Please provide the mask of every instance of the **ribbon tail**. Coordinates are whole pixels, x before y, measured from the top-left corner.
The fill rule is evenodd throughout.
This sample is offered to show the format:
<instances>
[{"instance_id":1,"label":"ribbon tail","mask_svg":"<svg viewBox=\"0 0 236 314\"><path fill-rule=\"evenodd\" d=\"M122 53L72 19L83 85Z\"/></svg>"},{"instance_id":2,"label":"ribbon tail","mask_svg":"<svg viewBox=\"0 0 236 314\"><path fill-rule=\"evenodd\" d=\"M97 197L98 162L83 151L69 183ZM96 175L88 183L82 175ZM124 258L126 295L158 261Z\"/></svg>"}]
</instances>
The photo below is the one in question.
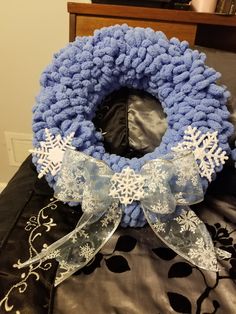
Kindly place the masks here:
<instances>
[{"instance_id":1,"label":"ribbon tail","mask_svg":"<svg viewBox=\"0 0 236 314\"><path fill-rule=\"evenodd\" d=\"M149 224L154 232L164 243L178 254L193 264L203 269L213 271L219 271L215 249L210 235L205 225L188 206L178 206L181 214L170 220L160 220L160 216L149 210L144 208L144 213Z\"/></svg>"},{"instance_id":2,"label":"ribbon tail","mask_svg":"<svg viewBox=\"0 0 236 314\"><path fill-rule=\"evenodd\" d=\"M19 265L19 269L38 262L43 262L49 259L55 258L59 263L54 285L58 285L74 273L88 264L105 244L110 238L117 228L120 223L122 216L122 210L117 203L113 203L109 208L109 209L98 216L98 214L83 214L79 222L74 230L51 245L34 257Z\"/></svg>"}]
</instances>

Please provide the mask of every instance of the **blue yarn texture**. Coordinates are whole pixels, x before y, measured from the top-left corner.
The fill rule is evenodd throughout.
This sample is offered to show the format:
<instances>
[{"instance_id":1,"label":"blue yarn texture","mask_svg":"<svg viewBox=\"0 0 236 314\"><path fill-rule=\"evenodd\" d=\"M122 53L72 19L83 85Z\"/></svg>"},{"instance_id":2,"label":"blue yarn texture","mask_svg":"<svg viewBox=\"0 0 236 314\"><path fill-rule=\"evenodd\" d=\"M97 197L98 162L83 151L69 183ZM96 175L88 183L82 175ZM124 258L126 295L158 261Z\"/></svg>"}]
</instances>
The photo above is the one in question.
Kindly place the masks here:
<instances>
[{"instance_id":1,"label":"blue yarn texture","mask_svg":"<svg viewBox=\"0 0 236 314\"><path fill-rule=\"evenodd\" d=\"M228 139L233 131L233 125L228 121L229 113L226 106L230 94L224 86L218 86L216 82L220 74L205 64L206 55L190 48L186 41L181 42L175 38L168 40L161 31L156 32L150 28L133 28L126 25L116 25L95 31L93 36L85 37L79 37L62 50L55 54L51 64L46 68L41 77L41 89L33 109L33 118L34 146L39 148L39 142L45 140L45 128L48 128L53 135L65 136L76 132L72 144L78 150L104 161L116 172L120 172L124 167L128 166L138 171L145 162L167 153L183 139L185 129L190 125L197 128L204 133L210 131L218 131L219 147L230 153ZM108 154L104 148L102 134L96 130L92 120L95 115L96 108L107 95L124 86L144 90L159 99L167 116L168 128L159 147L141 158L134 158L130 159L113 154ZM123 226L141 227L146 223L141 207L137 201L125 208L122 222ZM53 188L57 178L48 173L45 178ZM41 167L37 162L37 157L33 155L33 160L39 172ZM206 179L202 178L202 187L206 190L208 183ZM216 172L220 171L222 167L217 167Z\"/></svg>"}]
</instances>

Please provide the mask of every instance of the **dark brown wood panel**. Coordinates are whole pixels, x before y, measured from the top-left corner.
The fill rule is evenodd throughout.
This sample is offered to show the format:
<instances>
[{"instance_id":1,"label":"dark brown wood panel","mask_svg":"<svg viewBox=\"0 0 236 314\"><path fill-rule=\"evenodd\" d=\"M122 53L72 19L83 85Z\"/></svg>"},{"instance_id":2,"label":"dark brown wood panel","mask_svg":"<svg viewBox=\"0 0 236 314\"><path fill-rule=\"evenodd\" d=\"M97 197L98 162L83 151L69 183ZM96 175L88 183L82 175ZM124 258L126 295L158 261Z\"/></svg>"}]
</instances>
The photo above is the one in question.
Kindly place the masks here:
<instances>
[{"instance_id":1,"label":"dark brown wood panel","mask_svg":"<svg viewBox=\"0 0 236 314\"><path fill-rule=\"evenodd\" d=\"M189 41L190 45L196 44L236 52L236 16L228 16L213 14L192 12L192 11L181 11L162 9L141 7L112 5L72 3L68 2L68 10L70 13L70 41L74 40L76 35L91 35L95 29L110 25L126 23L132 26L151 27L156 30L161 30L166 33L167 37L176 37L180 39Z\"/></svg>"},{"instance_id":2,"label":"dark brown wood panel","mask_svg":"<svg viewBox=\"0 0 236 314\"><path fill-rule=\"evenodd\" d=\"M78 15L76 19L76 36L83 35L93 35L94 30L105 26L109 26L117 24L123 24L125 23L131 26L147 27L151 27L155 30L159 30L164 32L168 38L175 37L179 38L181 40L185 40L189 41L190 45L193 45L197 27L193 24L172 23L168 22L150 21L134 19L115 18L101 17Z\"/></svg>"},{"instance_id":3,"label":"dark brown wood panel","mask_svg":"<svg viewBox=\"0 0 236 314\"><path fill-rule=\"evenodd\" d=\"M76 14L72 13L70 14L69 29L69 40L72 41L75 39L76 35Z\"/></svg>"},{"instance_id":4,"label":"dark brown wood panel","mask_svg":"<svg viewBox=\"0 0 236 314\"><path fill-rule=\"evenodd\" d=\"M68 5L68 11L71 13L91 15L102 16L118 17L127 18L135 18L139 19L152 20L169 21L187 23L206 24L225 25L232 26L236 26L236 16L230 16L215 14L204 13L200 13L192 11L174 10L141 7L129 6L108 5L96 4L85 4L69 2Z\"/></svg>"}]
</instances>

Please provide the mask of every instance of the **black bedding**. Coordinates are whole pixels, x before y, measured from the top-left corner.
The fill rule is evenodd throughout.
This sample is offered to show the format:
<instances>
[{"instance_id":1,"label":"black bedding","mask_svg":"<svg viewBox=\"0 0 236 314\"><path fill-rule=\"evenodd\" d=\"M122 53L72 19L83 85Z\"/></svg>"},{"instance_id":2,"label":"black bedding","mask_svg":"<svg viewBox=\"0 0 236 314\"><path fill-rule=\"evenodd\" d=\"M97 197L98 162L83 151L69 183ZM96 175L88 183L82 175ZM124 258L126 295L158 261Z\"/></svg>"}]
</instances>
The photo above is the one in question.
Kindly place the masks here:
<instances>
[{"instance_id":1,"label":"black bedding","mask_svg":"<svg viewBox=\"0 0 236 314\"><path fill-rule=\"evenodd\" d=\"M209 186L203 202L192 207L200 218L205 222L216 246L232 253L232 257L219 262L221 270L217 273L202 270L180 257L156 238L148 226L141 228L119 228L90 264L76 273L56 288L53 285L58 263L53 260L38 263L19 270L18 265L73 229L82 213L80 206L71 207L54 199L52 190L44 179L38 179L36 170L29 155L0 197L0 313L35 314L74 314L107 313L111 314L196 313L223 313L232 314L236 313L236 213L236 171L233 160L228 160L223 170ZM97 112L94 122L97 128L102 130L107 151L132 158L134 156L140 157L159 144L166 128L165 116L158 101L146 93L125 88L109 96ZM231 118L234 123L235 98L231 98ZM233 146L234 136L230 142Z\"/></svg>"}]
</instances>

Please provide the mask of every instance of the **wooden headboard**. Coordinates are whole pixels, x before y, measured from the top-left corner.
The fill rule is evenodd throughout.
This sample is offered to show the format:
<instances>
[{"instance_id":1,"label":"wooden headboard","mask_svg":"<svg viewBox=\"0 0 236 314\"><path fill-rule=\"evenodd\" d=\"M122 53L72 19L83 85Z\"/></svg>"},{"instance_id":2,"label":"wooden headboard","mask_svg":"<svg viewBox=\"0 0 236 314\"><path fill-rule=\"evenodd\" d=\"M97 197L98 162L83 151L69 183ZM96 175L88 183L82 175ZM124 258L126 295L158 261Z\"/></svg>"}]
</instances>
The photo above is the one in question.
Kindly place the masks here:
<instances>
[{"instance_id":1,"label":"wooden headboard","mask_svg":"<svg viewBox=\"0 0 236 314\"><path fill-rule=\"evenodd\" d=\"M196 44L208 47L211 47L236 52L236 16L226 16L214 14L200 13L189 11L180 11L163 9L128 6L113 5L93 4L87 4L68 2L68 11L70 15L70 41L74 40L76 36L92 35L94 30L106 26L126 23L131 26L150 27L156 30L161 30L169 37L176 37L182 40L187 40L192 45Z\"/></svg>"}]
</instances>

